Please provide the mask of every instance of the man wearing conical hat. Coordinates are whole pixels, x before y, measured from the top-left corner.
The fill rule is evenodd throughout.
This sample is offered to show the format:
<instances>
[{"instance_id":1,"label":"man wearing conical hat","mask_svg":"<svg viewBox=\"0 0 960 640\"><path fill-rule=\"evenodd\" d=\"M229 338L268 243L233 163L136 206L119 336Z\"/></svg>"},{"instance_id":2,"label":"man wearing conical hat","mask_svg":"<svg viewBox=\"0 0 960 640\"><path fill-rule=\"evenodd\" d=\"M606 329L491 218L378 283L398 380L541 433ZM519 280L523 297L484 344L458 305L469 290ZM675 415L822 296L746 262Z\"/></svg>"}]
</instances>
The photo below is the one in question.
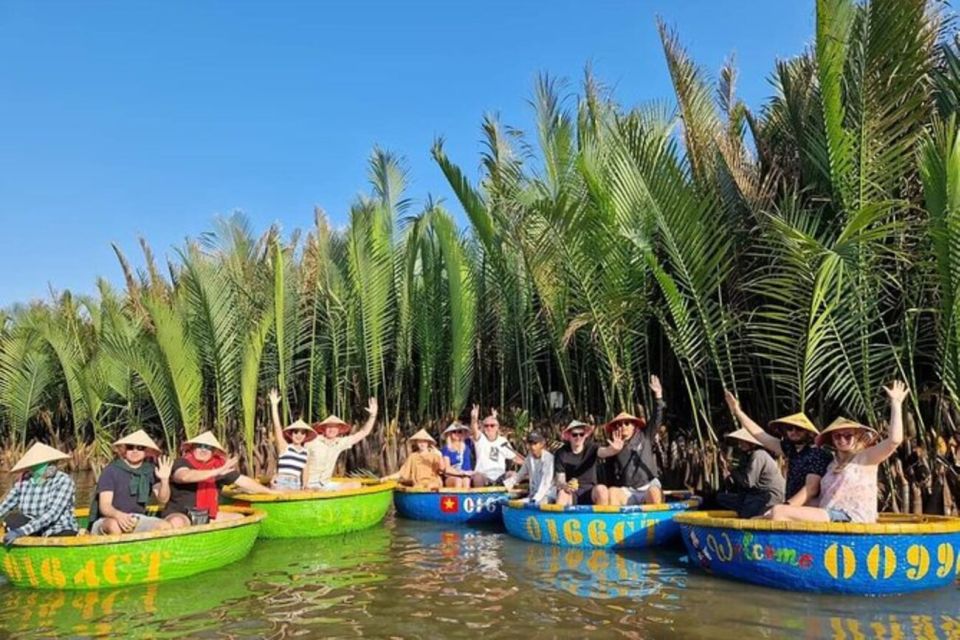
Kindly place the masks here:
<instances>
[{"instance_id":1,"label":"man wearing conical hat","mask_svg":"<svg viewBox=\"0 0 960 640\"><path fill-rule=\"evenodd\" d=\"M278 470L272 482L274 488L284 491L306 490L309 486L309 471L307 467L309 459L309 451L305 445L317 437L317 433L301 418L283 429L279 413L280 395L277 389L271 389L269 395L276 450L278 458Z\"/></svg>"},{"instance_id":2,"label":"man wearing conical hat","mask_svg":"<svg viewBox=\"0 0 960 640\"><path fill-rule=\"evenodd\" d=\"M409 438L407 442L411 451L399 471L389 476L385 476L382 480L398 480L402 485L425 489L438 490L442 485L441 477L442 459L439 451L435 448L436 442L425 429L421 429Z\"/></svg>"},{"instance_id":3,"label":"man wearing conical hat","mask_svg":"<svg viewBox=\"0 0 960 640\"><path fill-rule=\"evenodd\" d=\"M761 515L774 506L783 502L785 482L779 467L774 459L762 446L759 440L744 427L725 435L737 448L737 466L727 474L725 490L717 494L717 502L722 508L735 510L740 518L750 518Z\"/></svg>"},{"instance_id":4,"label":"man wearing conical hat","mask_svg":"<svg viewBox=\"0 0 960 640\"><path fill-rule=\"evenodd\" d=\"M776 456L783 456L787 461L786 494L787 504L798 506L815 503L820 491L820 482L834 456L829 451L815 444L818 431L813 422L802 412L776 419L768 423L768 428L780 437L766 432L741 409L738 399L730 392L725 390L725 400L731 412L742 426L748 430L766 449Z\"/></svg>"},{"instance_id":5,"label":"man wearing conical hat","mask_svg":"<svg viewBox=\"0 0 960 640\"><path fill-rule=\"evenodd\" d=\"M114 442L113 446L117 456L102 472L98 479L90 510L90 532L94 535L109 535L167 529L172 525L163 519L145 514L152 497L162 506L170 499L171 459L161 455L161 449L144 430L140 429Z\"/></svg>"},{"instance_id":6,"label":"man wearing conical hat","mask_svg":"<svg viewBox=\"0 0 960 640\"><path fill-rule=\"evenodd\" d=\"M370 397L366 409L368 417L362 429L356 433L348 435L353 427L333 414L320 422L313 425L314 430L321 436L305 445L309 452L307 467L309 475L309 488L320 490L336 490L361 487L361 483L349 481L332 481L333 474L340 455L369 436L375 426L378 410L378 401L376 397Z\"/></svg>"},{"instance_id":7,"label":"man wearing conical hat","mask_svg":"<svg viewBox=\"0 0 960 640\"><path fill-rule=\"evenodd\" d=\"M4 544L9 545L19 538L25 536L75 536L79 529L75 516L75 484L68 474L57 469L56 462L70 457L56 449L38 442L33 445L10 471L21 474L0 504L0 517L3 517L6 531L3 538Z\"/></svg>"}]
</instances>

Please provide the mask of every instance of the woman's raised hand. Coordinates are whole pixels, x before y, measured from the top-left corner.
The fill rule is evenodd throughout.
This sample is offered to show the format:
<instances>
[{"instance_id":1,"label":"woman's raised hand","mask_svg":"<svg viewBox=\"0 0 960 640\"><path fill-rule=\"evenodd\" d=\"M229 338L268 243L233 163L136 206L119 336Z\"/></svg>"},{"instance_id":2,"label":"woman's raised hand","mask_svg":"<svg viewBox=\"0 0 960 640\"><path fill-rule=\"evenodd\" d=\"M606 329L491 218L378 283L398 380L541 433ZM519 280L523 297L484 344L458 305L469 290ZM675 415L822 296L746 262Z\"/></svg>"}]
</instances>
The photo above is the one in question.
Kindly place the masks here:
<instances>
[{"instance_id":1,"label":"woman's raised hand","mask_svg":"<svg viewBox=\"0 0 960 640\"><path fill-rule=\"evenodd\" d=\"M277 389L274 388L269 391L268 396L271 406L276 407L281 403L281 397Z\"/></svg>"},{"instance_id":2,"label":"woman's raised hand","mask_svg":"<svg viewBox=\"0 0 960 640\"><path fill-rule=\"evenodd\" d=\"M904 382L897 380L892 383L890 387L884 387L884 390L888 397L891 404L902 404L903 402L909 394L909 389Z\"/></svg>"}]
</instances>

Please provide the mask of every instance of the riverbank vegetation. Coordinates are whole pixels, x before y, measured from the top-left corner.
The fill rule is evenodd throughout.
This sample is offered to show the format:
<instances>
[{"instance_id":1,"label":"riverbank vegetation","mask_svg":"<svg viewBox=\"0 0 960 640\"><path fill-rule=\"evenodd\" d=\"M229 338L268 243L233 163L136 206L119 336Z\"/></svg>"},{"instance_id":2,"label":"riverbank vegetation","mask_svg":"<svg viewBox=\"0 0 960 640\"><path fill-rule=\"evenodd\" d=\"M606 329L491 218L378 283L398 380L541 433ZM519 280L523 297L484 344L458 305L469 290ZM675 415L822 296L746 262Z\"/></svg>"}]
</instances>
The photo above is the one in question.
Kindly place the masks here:
<instances>
[{"instance_id":1,"label":"riverbank vegetation","mask_svg":"<svg viewBox=\"0 0 960 640\"><path fill-rule=\"evenodd\" d=\"M954 509L960 445L960 144L956 114L960 102L960 44L954 24L939 2L919 0L821 0L816 3L816 39L804 55L774 63L771 98L754 111L737 97L735 64L725 64L714 79L689 56L676 33L661 23L660 33L677 103L623 107L589 71L573 96L564 83L542 76L534 86L535 131L519 131L489 116L481 122L485 146L478 180L436 140L431 152L458 201L413 204L402 159L378 149L370 156L370 194L357 200L336 228L320 210L309 229L285 234L276 226L259 235L239 216L219 221L214 230L177 248L174 259L162 265L143 240L144 269L132 269L122 248L115 248L127 280L120 290L101 280L94 298L65 294L7 310L0 324L0 407L9 463L34 436L77 452L77 465L108 456L109 444L121 430L142 425L171 445L208 427L243 451L248 466L268 468L266 389L283 389L285 418L322 419L328 412L358 419L368 396L378 395L386 431L350 461L377 470L396 467L398 438L426 423L442 424L474 402L497 407L515 429L589 414L601 419L650 401L643 381L654 371L666 382L670 436L661 455L674 478L699 488L715 486L717 437L731 426L721 390L733 389L750 414L766 419L803 409L822 426L839 413L877 425L884 419L881 384L900 377L912 387L907 425L912 441L885 470L887 508L941 511Z\"/></svg>"}]
</instances>

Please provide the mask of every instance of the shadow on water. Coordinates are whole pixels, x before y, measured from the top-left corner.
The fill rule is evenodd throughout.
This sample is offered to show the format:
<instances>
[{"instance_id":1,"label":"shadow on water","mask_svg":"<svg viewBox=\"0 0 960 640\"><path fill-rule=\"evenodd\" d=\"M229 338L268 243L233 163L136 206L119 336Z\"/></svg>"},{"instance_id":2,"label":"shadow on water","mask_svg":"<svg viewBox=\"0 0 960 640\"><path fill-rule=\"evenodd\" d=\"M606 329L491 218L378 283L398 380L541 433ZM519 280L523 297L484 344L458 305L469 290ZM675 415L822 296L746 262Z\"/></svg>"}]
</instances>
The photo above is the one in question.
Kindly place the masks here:
<instances>
[{"instance_id":1,"label":"shadow on water","mask_svg":"<svg viewBox=\"0 0 960 640\"><path fill-rule=\"evenodd\" d=\"M365 637L427 638L432 637L582 637L593 634L617 638L821 638L960 638L957 589L883 599L807 595L759 588L713 578L690 566L677 548L631 551L576 550L530 543L511 538L496 528L453 527L434 523L390 520L383 526L357 533L322 539L258 541L251 555L239 563L186 580L101 592L43 592L0 587L0 637L278 638Z\"/></svg>"}]
</instances>

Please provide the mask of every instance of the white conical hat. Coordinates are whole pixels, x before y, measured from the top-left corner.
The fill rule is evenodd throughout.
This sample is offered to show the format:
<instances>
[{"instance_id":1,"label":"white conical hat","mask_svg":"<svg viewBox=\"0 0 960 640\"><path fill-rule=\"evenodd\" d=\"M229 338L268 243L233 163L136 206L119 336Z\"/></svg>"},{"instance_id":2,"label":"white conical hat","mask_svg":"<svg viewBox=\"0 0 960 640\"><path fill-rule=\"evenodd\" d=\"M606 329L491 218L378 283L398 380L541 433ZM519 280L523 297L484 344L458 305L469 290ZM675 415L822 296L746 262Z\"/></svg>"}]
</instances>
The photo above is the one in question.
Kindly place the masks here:
<instances>
[{"instance_id":1,"label":"white conical hat","mask_svg":"<svg viewBox=\"0 0 960 640\"><path fill-rule=\"evenodd\" d=\"M301 418L283 429L285 439L290 442L291 432L299 430L307 432L304 442L308 442L318 437L317 432L307 423Z\"/></svg>"},{"instance_id":2,"label":"white conical hat","mask_svg":"<svg viewBox=\"0 0 960 640\"><path fill-rule=\"evenodd\" d=\"M39 442L37 442L29 448L23 456L9 472L15 472L25 470L35 466L64 459L68 459L70 456L54 448Z\"/></svg>"},{"instance_id":3,"label":"white conical hat","mask_svg":"<svg viewBox=\"0 0 960 640\"><path fill-rule=\"evenodd\" d=\"M159 455L162 451L161 449L143 429L140 429L119 439L113 443L114 447L121 445L137 445L146 447L154 450Z\"/></svg>"},{"instance_id":4,"label":"white conical hat","mask_svg":"<svg viewBox=\"0 0 960 640\"><path fill-rule=\"evenodd\" d=\"M352 426L335 415L330 415L321 422L312 424L313 429L320 432L329 426L335 426L339 427L341 435L351 432Z\"/></svg>"},{"instance_id":5,"label":"white conical hat","mask_svg":"<svg viewBox=\"0 0 960 640\"><path fill-rule=\"evenodd\" d=\"M210 446L226 454L226 449L222 446L212 432L208 430L191 439L186 441L183 445L194 445L201 444Z\"/></svg>"},{"instance_id":6,"label":"white conical hat","mask_svg":"<svg viewBox=\"0 0 960 640\"><path fill-rule=\"evenodd\" d=\"M745 428L741 428L725 435L726 438L736 439L756 445L762 446L762 444L750 431Z\"/></svg>"},{"instance_id":7,"label":"white conical hat","mask_svg":"<svg viewBox=\"0 0 960 640\"><path fill-rule=\"evenodd\" d=\"M408 438L408 442L413 442L419 440L428 442L435 445L437 443L432 436L424 429L420 429L419 431Z\"/></svg>"}]
</instances>

